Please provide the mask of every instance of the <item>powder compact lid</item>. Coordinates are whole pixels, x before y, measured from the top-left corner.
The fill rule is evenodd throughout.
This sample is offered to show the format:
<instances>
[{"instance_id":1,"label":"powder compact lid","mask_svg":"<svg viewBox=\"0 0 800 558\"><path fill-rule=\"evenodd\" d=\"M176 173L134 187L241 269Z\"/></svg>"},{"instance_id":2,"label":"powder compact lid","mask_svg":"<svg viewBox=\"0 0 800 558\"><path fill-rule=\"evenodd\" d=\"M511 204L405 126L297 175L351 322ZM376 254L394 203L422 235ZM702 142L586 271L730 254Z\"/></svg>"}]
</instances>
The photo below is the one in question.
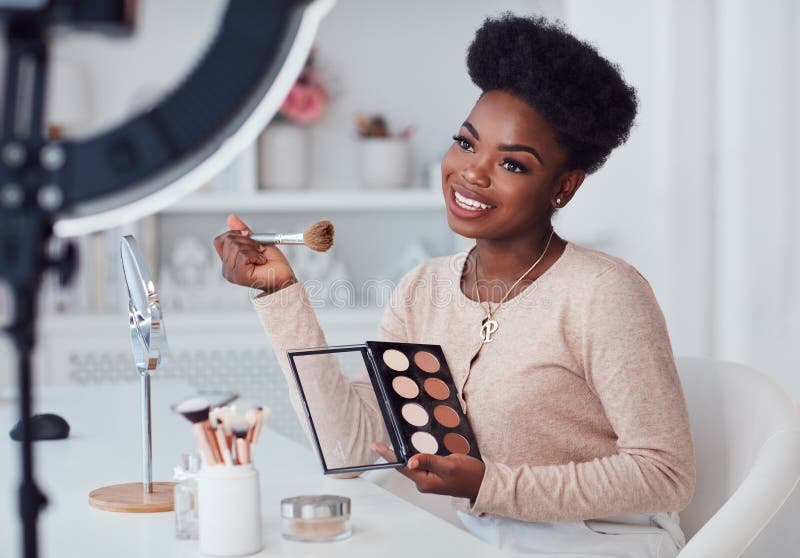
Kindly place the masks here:
<instances>
[{"instance_id":1,"label":"powder compact lid","mask_svg":"<svg viewBox=\"0 0 800 558\"><path fill-rule=\"evenodd\" d=\"M350 498L342 496L332 495L306 495L286 498L281 501L281 514L283 518L291 519L291 518L314 519L346 516L350 514L351 504Z\"/></svg>"}]
</instances>

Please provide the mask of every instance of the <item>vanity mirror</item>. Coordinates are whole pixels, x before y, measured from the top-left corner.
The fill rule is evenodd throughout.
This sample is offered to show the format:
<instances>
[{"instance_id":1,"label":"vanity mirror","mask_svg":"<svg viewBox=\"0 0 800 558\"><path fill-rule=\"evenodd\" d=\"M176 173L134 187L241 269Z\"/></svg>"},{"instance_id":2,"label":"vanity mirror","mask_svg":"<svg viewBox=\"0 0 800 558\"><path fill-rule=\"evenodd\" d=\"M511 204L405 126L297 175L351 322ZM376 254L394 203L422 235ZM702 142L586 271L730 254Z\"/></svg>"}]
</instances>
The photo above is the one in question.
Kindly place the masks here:
<instances>
[{"instance_id":1,"label":"vanity mirror","mask_svg":"<svg viewBox=\"0 0 800 558\"><path fill-rule=\"evenodd\" d=\"M173 482L152 482L152 468L151 377L163 363L168 353L168 349L160 301L143 255L135 238L129 235L122 238L120 245L122 267L129 297L129 320L131 344L135 365L140 376L143 467L141 483L127 483L103 487L90 492L89 502L93 507L108 511L131 512L152 512L169 511L173 509Z\"/></svg>"}]
</instances>

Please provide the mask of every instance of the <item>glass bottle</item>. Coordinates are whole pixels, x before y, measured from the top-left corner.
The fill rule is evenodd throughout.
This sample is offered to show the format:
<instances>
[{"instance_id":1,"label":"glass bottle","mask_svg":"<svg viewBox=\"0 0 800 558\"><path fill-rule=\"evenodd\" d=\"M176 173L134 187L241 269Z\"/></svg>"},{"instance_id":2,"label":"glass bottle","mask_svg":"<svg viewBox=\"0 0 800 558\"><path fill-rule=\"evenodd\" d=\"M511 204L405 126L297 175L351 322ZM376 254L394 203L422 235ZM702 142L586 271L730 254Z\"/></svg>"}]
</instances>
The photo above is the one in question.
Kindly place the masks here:
<instances>
[{"instance_id":1,"label":"glass bottle","mask_svg":"<svg viewBox=\"0 0 800 558\"><path fill-rule=\"evenodd\" d=\"M178 481L174 488L174 506L176 525L176 538L198 540L198 486L196 476L200 469L200 459L198 454L182 454L182 465L175 468L174 478Z\"/></svg>"}]
</instances>

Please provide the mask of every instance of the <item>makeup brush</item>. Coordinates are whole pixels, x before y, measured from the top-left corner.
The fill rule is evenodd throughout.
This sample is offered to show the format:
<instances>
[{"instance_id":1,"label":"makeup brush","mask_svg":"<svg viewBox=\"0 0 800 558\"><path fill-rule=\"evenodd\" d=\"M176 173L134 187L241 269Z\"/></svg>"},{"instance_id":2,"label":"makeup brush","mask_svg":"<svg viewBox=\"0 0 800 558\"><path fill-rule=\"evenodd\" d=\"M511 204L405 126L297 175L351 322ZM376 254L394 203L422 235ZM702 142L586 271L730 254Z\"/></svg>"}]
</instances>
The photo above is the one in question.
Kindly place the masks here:
<instances>
[{"instance_id":1,"label":"makeup brush","mask_svg":"<svg viewBox=\"0 0 800 558\"><path fill-rule=\"evenodd\" d=\"M327 251L332 246L334 237L334 225L329 221L319 221L311 226L303 233L286 234L284 233L253 233L248 237L261 244L304 244L314 250L322 252Z\"/></svg>"},{"instance_id":2,"label":"makeup brush","mask_svg":"<svg viewBox=\"0 0 800 558\"><path fill-rule=\"evenodd\" d=\"M223 407L216 407L212 409L211 408L209 415L209 420L212 425L216 425L219 418L221 418L221 415Z\"/></svg>"},{"instance_id":3,"label":"makeup brush","mask_svg":"<svg viewBox=\"0 0 800 558\"><path fill-rule=\"evenodd\" d=\"M236 416L235 405L231 406L226 406L218 409L219 411L217 416L221 422L227 446L233 450L233 435L230 426L230 419L235 416Z\"/></svg>"},{"instance_id":4,"label":"makeup brush","mask_svg":"<svg viewBox=\"0 0 800 558\"><path fill-rule=\"evenodd\" d=\"M214 424L217 443L221 450L223 461L226 465L233 465L233 463L230 448L226 439L222 419L217 416L216 415Z\"/></svg>"},{"instance_id":5,"label":"makeup brush","mask_svg":"<svg viewBox=\"0 0 800 558\"><path fill-rule=\"evenodd\" d=\"M249 450L247 442L247 435L249 428L249 424L245 418L237 417L232 419L230 424L235 438L236 460L237 464L245 464L250 463Z\"/></svg>"},{"instance_id":6,"label":"makeup brush","mask_svg":"<svg viewBox=\"0 0 800 558\"><path fill-rule=\"evenodd\" d=\"M175 410L192 423L192 429L197 440L202 455L208 465L213 465L219 463L210 443L208 434L210 406L208 401L203 399L190 399L177 406Z\"/></svg>"},{"instance_id":7,"label":"makeup brush","mask_svg":"<svg viewBox=\"0 0 800 558\"><path fill-rule=\"evenodd\" d=\"M256 408L255 417L255 424L252 430L252 433L250 441L251 445L251 454L255 447L257 443L264 423L269 416L270 410L262 407Z\"/></svg>"},{"instance_id":8,"label":"makeup brush","mask_svg":"<svg viewBox=\"0 0 800 558\"><path fill-rule=\"evenodd\" d=\"M251 409L245 414L245 418L248 423L248 432L246 437L246 441L250 444L252 442L255 424L256 424L256 409Z\"/></svg>"}]
</instances>

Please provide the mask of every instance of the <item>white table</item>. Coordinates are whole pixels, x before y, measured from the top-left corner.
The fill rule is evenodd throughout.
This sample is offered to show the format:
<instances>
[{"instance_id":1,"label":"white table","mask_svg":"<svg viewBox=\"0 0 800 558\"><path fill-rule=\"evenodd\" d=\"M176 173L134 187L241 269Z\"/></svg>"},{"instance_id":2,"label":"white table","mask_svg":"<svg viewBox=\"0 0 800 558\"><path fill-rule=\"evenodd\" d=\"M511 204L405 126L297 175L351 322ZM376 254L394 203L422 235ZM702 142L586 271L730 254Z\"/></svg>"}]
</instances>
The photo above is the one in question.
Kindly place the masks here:
<instances>
[{"instance_id":1,"label":"white table","mask_svg":"<svg viewBox=\"0 0 800 558\"><path fill-rule=\"evenodd\" d=\"M88 493L95 488L116 483L141 481L139 380L126 384L102 387L69 386L45 388L35 394L35 412L55 412L65 417L72 427L68 440L34 442L36 480L50 501L38 521L40 557L164 558L200 556L197 542L176 540L173 513L131 514L104 512L88 507ZM261 477L265 548L258 556L331 557L435 555L480 557L507 556L465 532L364 479L335 480L324 476L315 455L308 449L265 428L254 458ZM284 540L280 534L279 502L283 497L326 492L351 497L354 534L349 540L335 543L298 543ZM169 481L183 451L196 451L190 425L184 418L169 411L169 405L194 393L189 387L164 380L153 379L153 431L154 481ZM18 418L16 401L0 398L0 483L0 557L21 557L21 525L17 512L20 444L9 439L8 431Z\"/></svg>"}]
</instances>

